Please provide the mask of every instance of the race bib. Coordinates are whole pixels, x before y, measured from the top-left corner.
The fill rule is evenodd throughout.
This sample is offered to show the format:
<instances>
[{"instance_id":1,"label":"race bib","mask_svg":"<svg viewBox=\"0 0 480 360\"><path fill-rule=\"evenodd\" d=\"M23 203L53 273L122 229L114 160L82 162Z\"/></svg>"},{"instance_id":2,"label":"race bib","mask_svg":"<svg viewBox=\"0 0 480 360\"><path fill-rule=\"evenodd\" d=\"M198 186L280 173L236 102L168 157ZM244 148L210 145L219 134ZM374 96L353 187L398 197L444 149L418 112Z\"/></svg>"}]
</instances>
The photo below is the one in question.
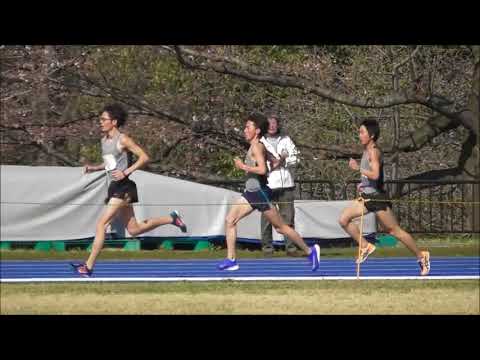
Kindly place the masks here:
<instances>
[{"instance_id":1,"label":"race bib","mask_svg":"<svg viewBox=\"0 0 480 360\"><path fill-rule=\"evenodd\" d=\"M107 171L111 171L115 169L117 164L117 163L114 156L111 154L106 154L108 155L103 155L104 165L105 163L105 168Z\"/></svg>"}]
</instances>

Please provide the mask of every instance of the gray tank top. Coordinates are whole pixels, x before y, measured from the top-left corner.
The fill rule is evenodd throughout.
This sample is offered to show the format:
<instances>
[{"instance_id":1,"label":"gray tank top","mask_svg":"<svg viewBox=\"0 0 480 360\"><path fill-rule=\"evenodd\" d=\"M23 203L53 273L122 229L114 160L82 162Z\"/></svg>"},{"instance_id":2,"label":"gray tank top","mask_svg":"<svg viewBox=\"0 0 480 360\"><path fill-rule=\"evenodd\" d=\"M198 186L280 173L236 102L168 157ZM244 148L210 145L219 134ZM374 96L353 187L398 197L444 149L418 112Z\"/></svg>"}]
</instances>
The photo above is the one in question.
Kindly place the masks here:
<instances>
[{"instance_id":1,"label":"gray tank top","mask_svg":"<svg viewBox=\"0 0 480 360\"><path fill-rule=\"evenodd\" d=\"M246 181L245 186L245 190L249 192L252 192L260 190L261 188L266 186L267 182L267 176L265 175L260 175L248 172ZM255 161L250 157L250 152L247 152L247 154L245 158L245 164L248 166L252 166L252 167L257 165Z\"/></svg>"},{"instance_id":2,"label":"gray tank top","mask_svg":"<svg viewBox=\"0 0 480 360\"><path fill-rule=\"evenodd\" d=\"M119 144L121 132L114 137L110 139L106 137L101 139L102 151L102 155L105 166L105 169L107 173L107 177L109 181L115 181L112 176L111 172L116 169L122 171L126 170L128 167L128 160L127 151L124 150L122 151L119 150L120 144Z\"/></svg>"},{"instance_id":3,"label":"gray tank top","mask_svg":"<svg viewBox=\"0 0 480 360\"><path fill-rule=\"evenodd\" d=\"M371 194L385 191L384 190L384 185L383 162L383 154L380 154L380 170L379 179L375 180L370 179L364 175L361 175L361 181L360 188L361 192L367 194ZM362 156L360 165L360 169L370 171L371 169L368 159L368 151L365 150Z\"/></svg>"}]
</instances>

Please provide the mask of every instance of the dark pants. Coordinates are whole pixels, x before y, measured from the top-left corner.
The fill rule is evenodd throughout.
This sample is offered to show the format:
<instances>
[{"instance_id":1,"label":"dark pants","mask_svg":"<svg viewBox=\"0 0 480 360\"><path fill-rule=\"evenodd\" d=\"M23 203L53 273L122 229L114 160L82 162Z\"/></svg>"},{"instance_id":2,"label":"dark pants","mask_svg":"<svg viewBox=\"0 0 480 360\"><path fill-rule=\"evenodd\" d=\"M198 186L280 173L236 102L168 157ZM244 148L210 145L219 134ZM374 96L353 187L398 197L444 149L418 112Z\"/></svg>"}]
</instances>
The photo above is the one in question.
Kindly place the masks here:
<instances>
[{"instance_id":1,"label":"dark pants","mask_svg":"<svg viewBox=\"0 0 480 360\"><path fill-rule=\"evenodd\" d=\"M280 215L285 223L293 228L294 224L295 209L294 206L294 192L295 188L286 188L282 189L272 189L272 204L278 208ZM273 248L273 243L272 226L262 214L261 219L261 228L262 236L261 240L263 249L268 248ZM286 236L284 236L285 240L285 249L288 251L296 251L297 249L296 245Z\"/></svg>"}]
</instances>

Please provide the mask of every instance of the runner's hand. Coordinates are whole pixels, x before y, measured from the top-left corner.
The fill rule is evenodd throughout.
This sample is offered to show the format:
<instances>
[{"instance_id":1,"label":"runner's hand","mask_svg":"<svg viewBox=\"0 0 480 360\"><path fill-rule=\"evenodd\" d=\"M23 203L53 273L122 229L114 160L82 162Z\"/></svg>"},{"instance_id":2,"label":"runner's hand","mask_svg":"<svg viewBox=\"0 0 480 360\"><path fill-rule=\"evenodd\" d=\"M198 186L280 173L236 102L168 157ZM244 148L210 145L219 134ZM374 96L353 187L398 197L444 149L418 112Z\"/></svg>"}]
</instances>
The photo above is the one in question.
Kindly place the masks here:
<instances>
[{"instance_id":1,"label":"runner's hand","mask_svg":"<svg viewBox=\"0 0 480 360\"><path fill-rule=\"evenodd\" d=\"M118 181L124 179L126 177L124 173L122 173L124 172L117 169L115 170L113 170L111 174L112 174L113 178Z\"/></svg>"}]
</instances>

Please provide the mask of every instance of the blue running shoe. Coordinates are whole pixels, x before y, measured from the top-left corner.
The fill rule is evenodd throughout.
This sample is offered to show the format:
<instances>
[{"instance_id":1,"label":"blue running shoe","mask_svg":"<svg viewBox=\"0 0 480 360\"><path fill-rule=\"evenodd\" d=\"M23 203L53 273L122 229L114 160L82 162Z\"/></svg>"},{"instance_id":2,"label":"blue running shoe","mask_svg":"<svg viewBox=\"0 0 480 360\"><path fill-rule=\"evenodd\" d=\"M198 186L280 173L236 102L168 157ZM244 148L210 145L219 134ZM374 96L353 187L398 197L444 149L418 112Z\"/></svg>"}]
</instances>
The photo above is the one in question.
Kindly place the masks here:
<instances>
[{"instance_id":1,"label":"blue running shoe","mask_svg":"<svg viewBox=\"0 0 480 360\"><path fill-rule=\"evenodd\" d=\"M172 218L173 219L172 224L180 228L183 233L187 232L187 228L180 215L177 210L175 210L171 212L170 215Z\"/></svg>"},{"instance_id":2,"label":"blue running shoe","mask_svg":"<svg viewBox=\"0 0 480 360\"><path fill-rule=\"evenodd\" d=\"M319 267L320 263L320 248L318 244L315 244L314 246L310 248L311 250L311 254L307 256L309 260L312 265L312 271L316 271Z\"/></svg>"},{"instance_id":3,"label":"blue running shoe","mask_svg":"<svg viewBox=\"0 0 480 360\"><path fill-rule=\"evenodd\" d=\"M223 260L220 264L217 265L217 268L220 270L235 271L239 269L239 265L238 265L236 260L231 260L227 258L228 259Z\"/></svg>"},{"instance_id":4,"label":"blue running shoe","mask_svg":"<svg viewBox=\"0 0 480 360\"><path fill-rule=\"evenodd\" d=\"M78 274L83 277L91 277L91 276L93 273L93 269L88 269L86 263L82 263L78 264L70 263L70 264L74 269L74 271Z\"/></svg>"}]
</instances>

